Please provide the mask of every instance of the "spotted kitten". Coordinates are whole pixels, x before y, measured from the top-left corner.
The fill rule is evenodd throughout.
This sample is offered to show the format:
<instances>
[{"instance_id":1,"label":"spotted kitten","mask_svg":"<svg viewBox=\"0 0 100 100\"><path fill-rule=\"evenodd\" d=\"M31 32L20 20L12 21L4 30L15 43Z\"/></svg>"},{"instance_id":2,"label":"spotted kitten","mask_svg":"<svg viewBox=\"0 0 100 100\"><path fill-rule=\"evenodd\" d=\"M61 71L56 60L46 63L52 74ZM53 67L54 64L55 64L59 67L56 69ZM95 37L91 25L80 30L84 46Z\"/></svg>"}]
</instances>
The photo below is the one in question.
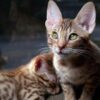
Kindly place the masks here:
<instances>
[{"instance_id":1,"label":"spotted kitten","mask_svg":"<svg viewBox=\"0 0 100 100\"><path fill-rule=\"evenodd\" d=\"M45 97L44 97L47 93L54 94L59 92L59 86L57 84L57 79L54 71L52 67L52 64L50 60L52 57L52 56L48 54L43 54L45 55L40 55L32 59L28 64L24 65L13 71L7 72L0 72L0 100L45 100Z\"/></svg>"},{"instance_id":2,"label":"spotted kitten","mask_svg":"<svg viewBox=\"0 0 100 100\"><path fill-rule=\"evenodd\" d=\"M53 63L57 74L60 79L60 82L62 86L63 92L64 90L65 100L76 100L76 97L75 92L73 88L74 86L78 87L79 85L83 85L82 93L78 100L91 100L94 92L97 86L99 85L100 81L100 48L90 40L90 36L94 29L95 25L96 14L94 4L91 2L86 3L83 7L78 14L75 19L73 19L63 18L59 8L53 0L49 0L47 11L46 27L47 29L48 44L52 51L54 55L53 59Z\"/></svg>"}]
</instances>

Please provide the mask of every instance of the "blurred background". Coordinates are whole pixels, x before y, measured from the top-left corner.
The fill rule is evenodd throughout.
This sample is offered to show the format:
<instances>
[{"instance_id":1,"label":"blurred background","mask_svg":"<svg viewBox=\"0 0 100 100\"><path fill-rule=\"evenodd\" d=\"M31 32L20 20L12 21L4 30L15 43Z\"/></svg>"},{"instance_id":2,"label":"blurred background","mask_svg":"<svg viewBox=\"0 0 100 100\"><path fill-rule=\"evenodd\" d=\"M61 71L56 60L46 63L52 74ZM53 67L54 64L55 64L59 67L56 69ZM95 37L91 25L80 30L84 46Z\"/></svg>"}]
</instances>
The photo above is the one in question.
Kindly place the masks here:
<instances>
[{"instance_id":1,"label":"blurred background","mask_svg":"<svg viewBox=\"0 0 100 100\"><path fill-rule=\"evenodd\" d=\"M22 64L26 64L30 59L36 55L46 47L47 47L46 37L46 33L45 24L46 14L47 4L48 0L0 0L0 66L3 66L4 69L10 69L15 68L20 65ZM55 0L59 7L62 12L63 16L66 17L74 18L80 9L86 2L91 1L89 0ZM93 40L97 42L98 46L100 43L99 44L100 36L100 0L91 0L92 1L95 3L97 14L97 21L96 19L97 24L93 34L92 35ZM61 100L62 96L60 96L59 99L55 99L57 100ZM98 100L100 100L99 98Z\"/></svg>"}]
</instances>

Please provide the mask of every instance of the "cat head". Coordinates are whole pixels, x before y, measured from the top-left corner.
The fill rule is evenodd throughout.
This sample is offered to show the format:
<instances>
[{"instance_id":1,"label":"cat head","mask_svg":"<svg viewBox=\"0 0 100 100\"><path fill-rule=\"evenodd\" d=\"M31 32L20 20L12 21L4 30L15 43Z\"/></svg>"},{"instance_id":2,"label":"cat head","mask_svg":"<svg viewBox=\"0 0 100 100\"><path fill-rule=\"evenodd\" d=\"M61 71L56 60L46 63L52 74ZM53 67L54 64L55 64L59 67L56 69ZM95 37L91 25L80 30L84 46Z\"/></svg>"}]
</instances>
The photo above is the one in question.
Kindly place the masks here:
<instances>
[{"instance_id":1,"label":"cat head","mask_svg":"<svg viewBox=\"0 0 100 100\"><path fill-rule=\"evenodd\" d=\"M90 35L93 31L95 26L96 15L95 8L94 4L91 2L86 3L81 9L77 15L74 19L63 18L60 10L56 4L53 0L49 0L48 5L47 12L47 16L45 24L46 26L47 32L48 44L49 46L52 50L54 54L66 54L72 51L72 52L76 50L76 51L80 49L80 48L85 49L88 44Z\"/></svg>"},{"instance_id":2,"label":"cat head","mask_svg":"<svg viewBox=\"0 0 100 100\"><path fill-rule=\"evenodd\" d=\"M33 73L37 76L38 76L39 80L40 78L41 80L46 87L47 88L47 92L51 93L52 94L58 93L59 91L59 87L58 82L55 71L54 70L52 63L52 61L46 60L44 56L40 55L39 54L36 58L35 56L35 59L31 61L29 67L30 65L30 69L32 72Z\"/></svg>"}]
</instances>

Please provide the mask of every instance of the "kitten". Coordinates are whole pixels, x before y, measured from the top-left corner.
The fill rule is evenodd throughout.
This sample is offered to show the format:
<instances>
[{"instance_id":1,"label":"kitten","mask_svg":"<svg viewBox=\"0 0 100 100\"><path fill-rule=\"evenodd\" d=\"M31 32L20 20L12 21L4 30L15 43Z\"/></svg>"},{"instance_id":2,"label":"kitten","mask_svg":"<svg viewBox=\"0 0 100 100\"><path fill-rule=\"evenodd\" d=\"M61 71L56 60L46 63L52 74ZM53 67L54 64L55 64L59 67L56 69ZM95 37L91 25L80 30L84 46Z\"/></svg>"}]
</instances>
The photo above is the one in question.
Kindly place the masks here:
<instances>
[{"instance_id":1,"label":"kitten","mask_svg":"<svg viewBox=\"0 0 100 100\"><path fill-rule=\"evenodd\" d=\"M94 29L95 25L96 14L94 4L91 2L86 3L83 7L78 14L75 19L73 19L63 18L59 8L53 0L49 0L47 11L46 27L47 31L48 44L52 51L54 55L53 59L53 63L57 74L60 79L60 82L62 86L63 92L64 90L65 100L76 100L76 97L75 92L73 88L73 86L76 86L83 85L82 93L80 97L79 96L79 100L91 100L94 92L97 86L99 85L100 81L100 48L90 40L90 36Z\"/></svg>"},{"instance_id":2,"label":"kitten","mask_svg":"<svg viewBox=\"0 0 100 100\"><path fill-rule=\"evenodd\" d=\"M24 65L13 71L5 72L0 72L0 100L45 100L45 97L44 97L47 93L54 94L59 92L59 85L57 85L57 79L55 73L53 69L52 64L50 59L52 58L51 53L50 55L48 54L43 54L45 55L40 55L32 59L28 64Z\"/></svg>"}]
</instances>

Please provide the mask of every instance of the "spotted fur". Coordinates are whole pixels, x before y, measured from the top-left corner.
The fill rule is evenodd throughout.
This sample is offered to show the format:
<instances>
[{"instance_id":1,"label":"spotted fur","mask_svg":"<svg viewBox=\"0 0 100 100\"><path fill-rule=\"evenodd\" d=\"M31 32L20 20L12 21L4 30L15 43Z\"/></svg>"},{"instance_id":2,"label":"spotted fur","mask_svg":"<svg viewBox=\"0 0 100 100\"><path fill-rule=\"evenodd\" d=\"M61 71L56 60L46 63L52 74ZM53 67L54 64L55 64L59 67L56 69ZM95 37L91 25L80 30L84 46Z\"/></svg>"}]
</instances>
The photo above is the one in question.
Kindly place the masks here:
<instances>
[{"instance_id":1,"label":"spotted fur","mask_svg":"<svg viewBox=\"0 0 100 100\"><path fill-rule=\"evenodd\" d=\"M45 25L46 25L47 31L48 44L50 48L54 55L53 60L54 67L58 76L60 80L61 85L64 92L65 98L65 100L76 100L76 94L73 88L73 86L79 87L78 86L82 85L83 87L82 93L78 99L79 100L91 100L94 92L96 88L100 83L100 48L90 40L90 35L94 29L96 16L94 4L91 2L89 2L83 6L83 7L76 17L77 18L73 19L63 18L59 8L53 0L49 0L47 11L47 17ZM73 37L71 39L71 35L75 37Z\"/></svg>"},{"instance_id":2,"label":"spotted fur","mask_svg":"<svg viewBox=\"0 0 100 100\"><path fill-rule=\"evenodd\" d=\"M53 69L51 61L52 55L46 54L42 55L40 55L34 58L27 64L22 66L15 70L11 71L7 72L9 71L0 72L0 100L45 100L45 95L48 94L55 94L59 92L59 85L57 85L57 80L56 75Z\"/></svg>"}]
</instances>

